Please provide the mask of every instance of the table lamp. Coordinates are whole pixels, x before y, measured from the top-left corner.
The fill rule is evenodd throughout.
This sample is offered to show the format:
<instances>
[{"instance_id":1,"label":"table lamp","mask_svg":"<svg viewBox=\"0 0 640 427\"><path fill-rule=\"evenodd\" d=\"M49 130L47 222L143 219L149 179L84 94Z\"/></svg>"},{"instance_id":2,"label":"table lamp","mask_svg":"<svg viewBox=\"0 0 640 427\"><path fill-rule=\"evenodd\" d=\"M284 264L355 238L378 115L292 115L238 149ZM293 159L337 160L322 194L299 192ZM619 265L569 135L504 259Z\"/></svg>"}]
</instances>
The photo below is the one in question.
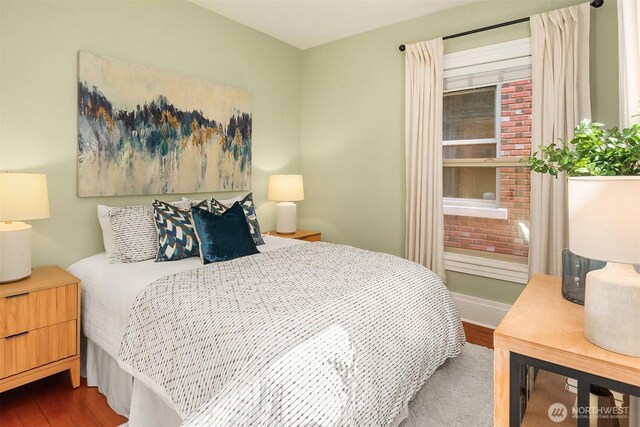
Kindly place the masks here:
<instances>
[{"instance_id":1,"label":"table lamp","mask_svg":"<svg viewBox=\"0 0 640 427\"><path fill-rule=\"evenodd\" d=\"M0 173L0 283L15 281L31 275L31 225L16 221L39 219L49 217L49 206L46 175L40 174L8 173Z\"/></svg>"},{"instance_id":2,"label":"table lamp","mask_svg":"<svg viewBox=\"0 0 640 427\"><path fill-rule=\"evenodd\" d=\"M584 335L586 339L600 347L614 352L632 356L640 356L640 275L635 270L633 264L640 264L640 176L618 176L614 177L569 177L568 196L569 226L569 245L572 252L587 258L607 261L605 268L589 272L586 277L584 321Z\"/></svg>"},{"instance_id":3,"label":"table lamp","mask_svg":"<svg viewBox=\"0 0 640 427\"><path fill-rule=\"evenodd\" d=\"M291 234L295 232L297 228L297 207L294 201L304 200L303 179L302 175L271 175L269 180L268 195L268 199L272 201L278 201L277 207L276 228L276 232L280 234Z\"/></svg>"}]
</instances>

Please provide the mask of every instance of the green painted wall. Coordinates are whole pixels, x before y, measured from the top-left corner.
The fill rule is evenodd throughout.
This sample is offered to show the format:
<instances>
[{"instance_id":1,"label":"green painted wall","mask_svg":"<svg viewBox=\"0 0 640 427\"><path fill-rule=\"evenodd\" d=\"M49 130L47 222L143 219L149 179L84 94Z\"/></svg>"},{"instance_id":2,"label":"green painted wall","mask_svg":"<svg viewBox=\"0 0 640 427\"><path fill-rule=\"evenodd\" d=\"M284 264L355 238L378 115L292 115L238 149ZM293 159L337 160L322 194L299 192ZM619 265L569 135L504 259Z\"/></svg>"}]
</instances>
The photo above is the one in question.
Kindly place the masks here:
<instances>
[{"instance_id":1,"label":"green painted wall","mask_svg":"<svg viewBox=\"0 0 640 427\"><path fill-rule=\"evenodd\" d=\"M275 204L266 201L268 176L275 171L290 173L299 171L300 101L301 51L284 43L184 1L18 1L0 0L0 170L46 173L48 177L51 218L29 222L33 225L33 265L57 264L65 266L81 258L103 250L96 210L97 204L122 205L149 203L154 197L77 198L76 190L77 104L77 54L80 49L226 85L249 89L253 94L254 132L253 188L261 222L266 231L274 226ZM165 195L160 199L171 200L181 196Z\"/></svg>"},{"instance_id":2,"label":"green painted wall","mask_svg":"<svg viewBox=\"0 0 640 427\"><path fill-rule=\"evenodd\" d=\"M405 206L404 181L404 55L397 50L398 44L423 40L579 3L575 0L485 1L404 22L308 50L304 52L185 1L24 1L0 0L0 170L47 173L50 191L51 218L33 222L33 265L57 264L67 266L74 261L103 250L95 210L97 204L121 205L147 203L154 197L78 198L76 194L76 156L77 130L76 107L77 53L80 49L252 91L254 96L254 192L263 229L274 226L275 204L265 201L269 174L303 172L307 199L299 204L300 227L322 230L324 239L402 256L404 249ZM608 0L603 8L592 11L591 71L594 118L611 125L617 122L617 30L615 0ZM517 297L523 285L449 272L447 282L452 291L510 303ZM450 52L527 36L528 24L519 25L445 42L445 49ZM165 201L177 196L160 196Z\"/></svg>"},{"instance_id":3,"label":"green painted wall","mask_svg":"<svg viewBox=\"0 0 640 427\"><path fill-rule=\"evenodd\" d=\"M446 271L447 287L453 292L470 295L507 304L512 304L517 298L523 290L525 285L491 278L483 277L451 271Z\"/></svg>"},{"instance_id":4,"label":"green painted wall","mask_svg":"<svg viewBox=\"0 0 640 427\"><path fill-rule=\"evenodd\" d=\"M301 170L304 175L306 199L301 205L302 227L323 230L323 239L399 255L404 254L405 206L404 124L404 54L398 51L398 45L423 40L489 25L579 3L575 0L501 1L491 0L472 4L396 24L304 51L302 61L302 109ZM592 9L591 30L591 70L593 117L602 122L614 125L617 121L617 30L615 1L607 0L605 6L597 10ZM448 272L448 285L453 291L509 303L513 302L522 289L522 285ZM518 38L530 36L528 23L513 26L445 42L446 53Z\"/></svg>"}]
</instances>

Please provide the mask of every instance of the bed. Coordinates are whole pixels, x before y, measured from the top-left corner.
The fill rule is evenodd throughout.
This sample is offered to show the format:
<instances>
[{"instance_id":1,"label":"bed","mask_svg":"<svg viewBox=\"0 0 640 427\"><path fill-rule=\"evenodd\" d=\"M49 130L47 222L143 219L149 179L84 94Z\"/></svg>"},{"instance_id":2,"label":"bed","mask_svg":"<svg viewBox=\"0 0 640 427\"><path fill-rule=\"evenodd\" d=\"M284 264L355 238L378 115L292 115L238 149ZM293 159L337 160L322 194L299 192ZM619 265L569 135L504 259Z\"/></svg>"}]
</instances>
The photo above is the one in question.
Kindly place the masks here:
<instances>
[{"instance_id":1,"label":"bed","mask_svg":"<svg viewBox=\"0 0 640 427\"><path fill-rule=\"evenodd\" d=\"M448 290L432 272L416 264L397 257L329 243L311 243L269 236L259 248L261 253L221 263L202 265L198 257L159 263L152 260L127 264L111 264L104 253L83 259L68 269L82 280L83 370L89 385L98 387L115 411L128 417L130 426L222 425L237 426L282 426L397 425L410 400L439 365L460 353L464 340L461 321Z\"/></svg>"}]
</instances>

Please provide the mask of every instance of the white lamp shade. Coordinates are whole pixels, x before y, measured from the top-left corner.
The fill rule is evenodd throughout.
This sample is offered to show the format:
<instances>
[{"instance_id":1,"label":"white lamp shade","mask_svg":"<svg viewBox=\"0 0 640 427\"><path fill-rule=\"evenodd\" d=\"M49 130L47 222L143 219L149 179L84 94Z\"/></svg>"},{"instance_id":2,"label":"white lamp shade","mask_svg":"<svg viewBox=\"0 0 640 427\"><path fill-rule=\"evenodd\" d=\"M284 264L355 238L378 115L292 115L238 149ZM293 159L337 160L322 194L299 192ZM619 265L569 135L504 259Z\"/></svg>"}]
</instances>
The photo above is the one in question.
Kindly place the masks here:
<instances>
[{"instance_id":1,"label":"white lamp shade","mask_svg":"<svg viewBox=\"0 0 640 427\"><path fill-rule=\"evenodd\" d=\"M49 218L49 205L46 175L42 174L6 173L0 173L0 221L10 221L29 220L45 218Z\"/></svg>"},{"instance_id":2,"label":"white lamp shade","mask_svg":"<svg viewBox=\"0 0 640 427\"><path fill-rule=\"evenodd\" d=\"M272 201L286 202L290 202L304 200L303 178L302 175L271 175L269 180L268 195L268 199Z\"/></svg>"},{"instance_id":3,"label":"white lamp shade","mask_svg":"<svg viewBox=\"0 0 640 427\"><path fill-rule=\"evenodd\" d=\"M584 257L598 260L629 264L640 264L640 176L619 176L617 177L569 177L568 194L569 228L569 247L571 251Z\"/></svg>"}]
</instances>

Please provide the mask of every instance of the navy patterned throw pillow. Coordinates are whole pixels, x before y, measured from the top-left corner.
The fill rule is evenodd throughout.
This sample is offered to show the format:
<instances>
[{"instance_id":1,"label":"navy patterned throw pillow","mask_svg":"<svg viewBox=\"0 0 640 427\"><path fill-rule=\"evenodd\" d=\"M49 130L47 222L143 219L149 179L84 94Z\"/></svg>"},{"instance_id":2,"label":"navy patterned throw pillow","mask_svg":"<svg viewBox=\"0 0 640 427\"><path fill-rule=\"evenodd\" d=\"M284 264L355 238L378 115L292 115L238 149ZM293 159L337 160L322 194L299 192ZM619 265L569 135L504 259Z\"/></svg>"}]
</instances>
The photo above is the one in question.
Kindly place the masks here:
<instances>
[{"instance_id":1,"label":"navy patterned throw pillow","mask_svg":"<svg viewBox=\"0 0 640 427\"><path fill-rule=\"evenodd\" d=\"M154 217L158 238L158 246L156 262L179 260L185 258L199 255L199 246L192 221L190 212L175 207L167 203L156 200L153 204L154 212ZM206 207L206 200L193 207L200 208Z\"/></svg>"},{"instance_id":2,"label":"navy patterned throw pillow","mask_svg":"<svg viewBox=\"0 0 640 427\"><path fill-rule=\"evenodd\" d=\"M265 243L262 237L258 220L252 196L252 193L250 193L238 202L241 206L244 212L250 233L256 245L261 245ZM214 198L211 198L211 212L218 215L221 215L229 209L229 208Z\"/></svg>"}]
</instances>

